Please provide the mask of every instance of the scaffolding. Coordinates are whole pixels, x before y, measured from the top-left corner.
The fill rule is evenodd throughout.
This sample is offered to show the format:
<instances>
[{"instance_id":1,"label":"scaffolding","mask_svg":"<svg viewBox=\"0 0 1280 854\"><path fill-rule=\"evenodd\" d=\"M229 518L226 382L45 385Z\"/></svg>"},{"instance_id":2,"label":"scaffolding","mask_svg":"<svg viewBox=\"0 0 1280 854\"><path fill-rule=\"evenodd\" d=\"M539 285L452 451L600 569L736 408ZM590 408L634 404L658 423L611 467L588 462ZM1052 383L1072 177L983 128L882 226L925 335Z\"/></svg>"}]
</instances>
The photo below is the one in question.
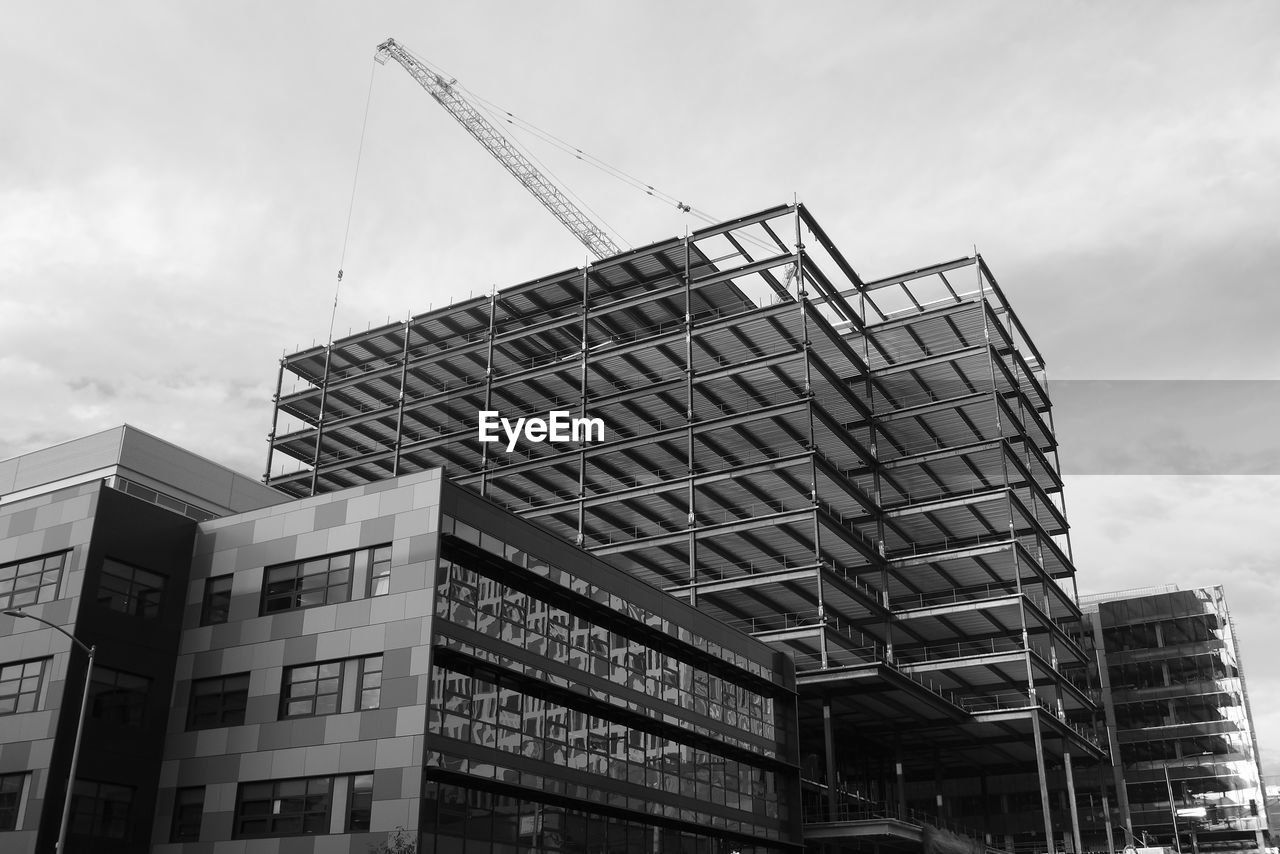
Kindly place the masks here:
<instances>
[{"instance_id":1,"label":"scaffolding","mask_svg":"<svg viewBox=\"0 0 1280 854\"><path fill-rule=\"evenodd\" d=\"M457 481L731 624L788 651L795 660L813 754L811 822L830 823L869 796L906 814L910 781L1031 769L1037 774L1044 849L1055 850L1049 778L1064 771L1073 802L1072 756L1096 763L1105 755L1093 730L1096 706L1080 680L1088 658L1071 634L1080 619L1044 362L981 256L966 257L873 281L862 280L804 206L784 205L393 323L281 359L266 481L294 496L323 492L443 465ZM605 442L527 444L511 452L477 437L477 411L531 415L557 410L604 421ZM1003 846L1013 838L985 805L978 830ZM302 388L282 395L286 375Z\"/></svg>"}]
</instances>

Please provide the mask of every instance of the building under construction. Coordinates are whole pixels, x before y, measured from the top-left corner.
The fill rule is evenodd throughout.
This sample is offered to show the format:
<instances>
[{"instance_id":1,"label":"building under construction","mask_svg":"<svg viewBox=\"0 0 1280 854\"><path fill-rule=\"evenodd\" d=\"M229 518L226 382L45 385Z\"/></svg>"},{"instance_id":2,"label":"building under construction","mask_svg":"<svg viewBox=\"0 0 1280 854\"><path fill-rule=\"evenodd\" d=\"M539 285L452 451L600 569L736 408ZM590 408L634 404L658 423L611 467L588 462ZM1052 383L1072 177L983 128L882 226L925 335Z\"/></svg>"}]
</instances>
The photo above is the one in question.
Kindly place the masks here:
<instances>
[{"instance_id":1,"label":"building under construction","mask_svg":"<svg viewBox=\"0 0 1280 854\"><path fill-rule=\"evenodd\" d=\"M1081 810L1113 823L1094 725L1098 712L1083 681L1087 655L1072 638L1079 619L1044 362L981 256L969 257L864 282L804 206L785 205L462 302L282 358L267 464L268 484L303 497L442 466L451 478L699 608L791 654L800 698L806 839L840 846L917 845L928 827L952 827L998 849L1083 850L1104 840L1081 840ZM597 419L604 433L579 441L481 441L479 414Z\"/></svg>"}]
</instances>

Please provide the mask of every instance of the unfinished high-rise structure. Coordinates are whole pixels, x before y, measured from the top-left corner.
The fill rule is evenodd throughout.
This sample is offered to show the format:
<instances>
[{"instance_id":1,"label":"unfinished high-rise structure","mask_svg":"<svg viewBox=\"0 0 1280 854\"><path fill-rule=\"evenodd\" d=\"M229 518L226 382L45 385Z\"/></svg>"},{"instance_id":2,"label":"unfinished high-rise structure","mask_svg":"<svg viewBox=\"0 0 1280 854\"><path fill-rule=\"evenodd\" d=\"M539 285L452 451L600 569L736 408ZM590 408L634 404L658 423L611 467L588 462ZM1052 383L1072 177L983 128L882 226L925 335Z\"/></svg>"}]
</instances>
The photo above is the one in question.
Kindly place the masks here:
<instances>
[{"instance_id":1,"label":"unfinished high-rise structure","mask_svg":"<svg viewBox=\"0 0 1280 854\"><path fill-rule=\"evenodd\" d=\"M679 597L791 654L798 674L808 839L840 844L918 842L924 824L955 822L999 849L1024 844L1082 850L1077 793L1097 784L1076 771L1105 757L1093 729L1098 712L1082 682L1087 656L1068 631L1079 619L1044 362L981 256L967 257L864 282L804 206L785 205L416 316L282 358L266 473L269 484L299 497L442 466L453 479ZM478 413L600 419L600 441L480 441Z\"/></svg>"},{"instance_id":2,"label":"unfinished high-rise structure","mask_svg":"<svg viewBox=\"0 0 1280 854\"><path fill-rule=\"evenodd\" d=\"M1102 702L1111 736L1114 790L1130 823L1126 830L1131 840L1195 851L1265 851L1270 824L1257 740L1238 640L1222 586L1182 590L1168 586L1081 597L1085 617L1082 644L1097 651Z\"/></svg>"}]
</instances>

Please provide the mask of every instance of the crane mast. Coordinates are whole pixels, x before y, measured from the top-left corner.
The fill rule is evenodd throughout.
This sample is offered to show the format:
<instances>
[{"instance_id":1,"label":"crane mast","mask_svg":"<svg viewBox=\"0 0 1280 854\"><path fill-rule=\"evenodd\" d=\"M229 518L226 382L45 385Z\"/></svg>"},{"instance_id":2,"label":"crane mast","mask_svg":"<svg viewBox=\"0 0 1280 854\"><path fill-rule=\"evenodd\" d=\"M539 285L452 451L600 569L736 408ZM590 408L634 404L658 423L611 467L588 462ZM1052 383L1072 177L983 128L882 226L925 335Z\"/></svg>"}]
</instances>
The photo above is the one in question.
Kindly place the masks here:
<instances>
[{"instance_id":1,"label":"crane mast","mask_svg":"<svg viewBox=\"0 0 1280 854\"><path fill-rule=\"evenodd\" d=\"M598 259L618 254L622 251L597 224L567 198L564 193L531 162L452 85L457 81L446 80L390 37L378 46L374 59L384 66L388 58L395 60L473 137Z\"/></svg>"}]
</instances>

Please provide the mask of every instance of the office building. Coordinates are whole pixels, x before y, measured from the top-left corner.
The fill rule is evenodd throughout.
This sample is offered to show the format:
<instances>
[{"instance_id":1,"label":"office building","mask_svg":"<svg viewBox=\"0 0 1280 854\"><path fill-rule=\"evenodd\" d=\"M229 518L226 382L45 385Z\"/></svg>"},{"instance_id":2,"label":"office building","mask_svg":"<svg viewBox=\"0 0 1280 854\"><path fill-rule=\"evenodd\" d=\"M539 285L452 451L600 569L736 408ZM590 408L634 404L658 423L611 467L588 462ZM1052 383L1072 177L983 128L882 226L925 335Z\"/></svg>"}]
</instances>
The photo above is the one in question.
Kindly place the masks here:
<instances>
[{"instance_id":1,"label":"office building","mask_svg":"<svg viewBox=\"0 0 1280 854\"><path fill-rule=\"evenodd\" d=\"M1099 681L1112 746L1114 788L1130 821L1129 831L1138 842L1145 840L1186 851L1264 850L1270 830L1259 756L1238 643L1222 586L1181 590L1171 587L1082 597L1087 631L1105 666Z\"/></svg>"},{"instance_id":2,"label":"office building","mask_svg":"<svg viewBox=\"0 0 1280 854\"><path fill-rule=\"evenodd\" d=\"M182 617L197 521L281 502L286 499L271 489L132 428L122 427L0 463L0 610L21 609L56 625L97 648L85 728L85 742L75 782L69 851L88 851L84 839L93 838L96 852L136 852L151 833ZM57 836L88 657L55 630L30 619L0 616L0 850L17 853L52 850Z\"/></svg>"},{"instance_id":3,"label":"office building","mask_svg":"<svg viewBox=\"0 0 1280 854\"><path fill-rule=\"evenodd\" d=\"M95 664L71 806L69 852L360 852L405 828L422 851L497 854L520 851L796 852L802 847L795 678L788 658L448 481L435 468L296 501L128 426L0 464L0 586L5 606L49 622L96 648ZM0 616L0 848L7 852L47 851L56 839L64 782L68 777L86 659L57 629L23 617Z\"/></svg>"},{"instance_id":4,"label":"office building","mask_svg":"<svg viewBox=\"0 0 1280 854\"><path fill-rule=\"evenodd\" d=\"M966 257L871 281L861 278L806 208L789 205L750 215L286 356L281 362L267 464L267 481L295 497L314 496L443 466L455 481L785 653L796 663L807 839L835 846L919 845L928 826L951 823L992 846L1082 850L1079 796L1092 795L1099 775L1076 773L1106 756L1095 735L1096 707L1083 681L1089 657L1072 636L1079 621L1044 361L982 257ZM560 418L566 441L556 441L548 426L507 435L479 419Z\"/></svg>"}]
</instances>

